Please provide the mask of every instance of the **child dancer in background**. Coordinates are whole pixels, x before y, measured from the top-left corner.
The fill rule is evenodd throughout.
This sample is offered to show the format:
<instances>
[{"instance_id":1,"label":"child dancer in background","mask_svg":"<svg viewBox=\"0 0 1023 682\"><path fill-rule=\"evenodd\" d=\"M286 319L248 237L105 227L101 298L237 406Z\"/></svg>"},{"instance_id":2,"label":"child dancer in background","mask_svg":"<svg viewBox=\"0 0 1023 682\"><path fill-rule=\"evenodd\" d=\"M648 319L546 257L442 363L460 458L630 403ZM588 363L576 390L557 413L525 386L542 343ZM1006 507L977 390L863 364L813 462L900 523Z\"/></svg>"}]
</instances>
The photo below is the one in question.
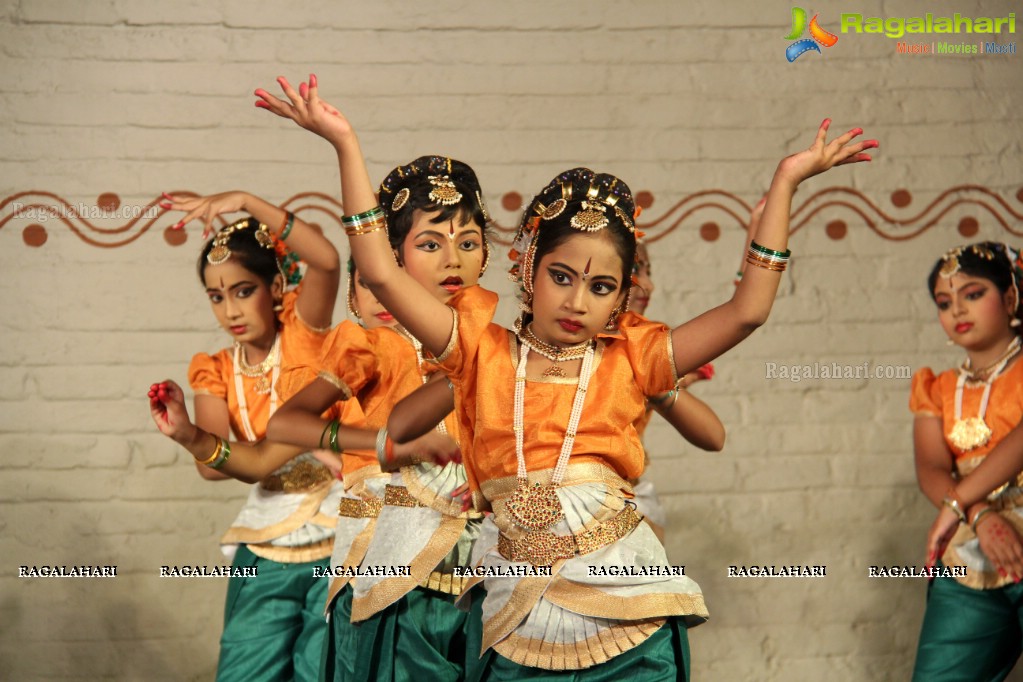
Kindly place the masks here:
<instances>
[{"instance_id":1,"label":"child dancer in background","mask_svg":"<svg viewBox=\"0 0 1023 682\"><path fill-rule=\"evenodd\" d=\"M178 226L200 217L208 233L217 214L245 211L253 216L224 227L205 246L199 259L199 274L215 316L234 343L212 355L196 354L189 369L189 382L195 393L195 426L187 418L180 388L170 382L155 386L150 395L154 418L162 431L187 447L194 456L201 476L214 481L232 476L259 483L221 542L236 567L256 567L258 578L230 578L218 666L217 680L316 680L326 627L319 614L326 595L326 583L313 577L313 567L325 567L333 542L335 514L342 487L316 457L296 449L259 442L265 435L267 421L286 395L280 395L279 376L290 365L310 362L317 356L330 322L339 280L339 258L332 244L319 232L286 211L244 192L230 192L207 197L181 199L166 195L164 207L188 212ZM289 292L275 246L285 243L307 266L301 286ZM232 431L241 444L229 441Z\"/></svg>"},{"instance_id":2,"label":"child dancer in background","mask_svg":"<svg viewBox=\"0 0 1023 682\"><path fill-rule=\"evenodd\" d=\"M405 679L458 680L464 677L465 654L464 629L466 615L453 605L465 580L452 575L453 567L467 565L480 515L462 510L460 501L452 501L451 492L467 481L461 464L439 466L428 461L398 468L390 451L418 453L417 444L432 437L454 445L458 425L452 419L411 444L393 446L384 428L393 405L424 384L420 343L400 328L365 330L344 323L331 334L322 351L317 378L278 411L269 429L274 438L303 445L315 440L325 427L319 416L324 407L347 395L357 396L366 414L366 426L380 430L376 453L342 455L344 483L349 496L360 498L342 516L373 516L356 535L340 530L332 562L335 568L394 566L408 567L408 575L361 575L348 590L348 572L331 585L331 644L333 651L327 672L328 679ZM426 156L393 170L380 186L382 215L349 229L357 232L380 231L386 221L392 259L440 305L462 288L474 286L486 266L485 211L476 175L468 165L445 157Z\"/></svg>"},{"instance_id":3,"label":"child dancer in background","mask_svg":"<svg viewBox=\"0 0 1023 682\"><path fill-rule=\"evenodd\" d=\"M914 680L931 682L945 680L1003 680L1020 657L1023 615L1023 585L1018 584L1023 573L1023 491L1020 478L1001 478L1002 485L986 497L966 506L956 491L958 482L973 482L980 466L1023 420L1023 362L1019 362L1020 295L1021 262L1017 251L1001 243L983 242L950 250L933 266L927 286L937 306L939 322L950 341L966 350L967 359L960 368L947 370L936 376L929 367L914 374L910 406L915 415L914 440L917 476L922 492L940 511L955 518L954 533L940 558L945 567L966 567L965 576L935 576L928 586L927 603L914 669Z\"/></svg>"},{"instance_id":4,"label":"child dancer in background","mask_svg":"<svg viewBox=\"0 0 1023 682\"><path fill-rule=\"evenodd\" d=\"M513 332L492 323L497 296L478 287L466 288L448 309L396 266L382 233L351 233L352 253L369 288L448 373L455 390L469 482L479 508L491 507L501 535L497 547L483 558L485 567L498 571L538 568L535 576L486 578L486 597L480 610L486 679L566 678L577 679L676 679L688 673L688 648L685 627L708 616L698 586L686 576L666 576L656 569L641 576L618 576L614 565L668 566L662 546L629 503L632 479L642 474L643 452L634 426L645 410L646 397L667 393L679 378L736 345L767 319L789 253L786 249L791 198L800 182L837 164L868 160L864 151L876 142L852 144L856 129L826 144L827 120L810 149L782 160L774 177L759 232L748 257L752 265L730 301L673 330L653 322L620 327L635 254L634 202L627 186L617 178L578 168L559 175L528 205L518 239L524 314ZM354 130L337 110L321 101L314 82L296 93L286 88L291 107L268 106L329 141L338 153L345 212L356 217L379 211Z\"/></svg>"},{"instance_id":5,"label":"child dancer in background","mask_svg":"<svg viewBox=\"0 0 1023 682\"><path fill-rule=\"evenodd\" d=\"M698 381L709 380L713 375L713 365L709 364L681 377L673 389L664 394L650 398L647 402L647 410L635 428L641 439L655 410L672 424L687 441L701 449L711 451L719 451L724 447L725 429L719 418L708 405L688 392L687 388ZM643 317L655 290L648 248L644 242L637 242L633 281L629 296L629 311ZM632 481L637 510L654 531L660 541L664 543L666 518L653 482L645 476ZM644 447L644 468L649 467L649 456Z\"/></svg>"}]
</instances>

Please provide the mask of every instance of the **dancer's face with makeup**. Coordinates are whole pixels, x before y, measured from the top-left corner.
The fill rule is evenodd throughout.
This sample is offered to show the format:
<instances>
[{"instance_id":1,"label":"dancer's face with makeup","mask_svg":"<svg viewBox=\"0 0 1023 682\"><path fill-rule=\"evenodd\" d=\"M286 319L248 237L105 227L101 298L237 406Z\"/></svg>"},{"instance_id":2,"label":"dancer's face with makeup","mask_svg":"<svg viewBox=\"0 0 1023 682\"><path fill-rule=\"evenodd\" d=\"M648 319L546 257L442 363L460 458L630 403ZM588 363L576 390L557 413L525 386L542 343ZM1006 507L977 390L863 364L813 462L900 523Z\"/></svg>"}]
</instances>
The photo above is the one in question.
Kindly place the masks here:
<instances>
[{"instance_id":1,"label":"dancer's face with makeup","mask_svg":"<svg viewBox=\"0 0 1023 682\"><path fill-rule=\"evenodd\" d=\"M561 346L574 345L590 339L603 330L616 306L624 299L629 283L622 281L623 262L612 240L604 231L593 233L581 232L570 236L550 251L540 257L536 265L533 281L533 332L543 341Z\"/></svg>"},{"instance_id":2,"label":"dancer's face with makeup","mask_svg":"<svg viewBox=\"0 0 1023 682\"><path fill-rule=\"evenodd\" d=\"M358 269L352 273L355 308L359 313L363 326L368 329L384 326L394 327L397 323L395 319L377 299L366 284L359 276Z\"/></svg>"},{"instance_id":3,"label":"dancer's face with makeup","mask_svg":"<svg viewBox=\"0 0 1023 682\"><path fill-rule=\"evenodd\" d=\"M1014 332L1010 326L1010 312L1015 303L1015 294L1010 290L1003 293L992 280L960 271L951 277L938 277L933 291L940 324L950 339L963 348L980 351L1007 344Z\"/></svg>"},{"instance_id":4,"label":"dancer's face with makeup","mask_svg":"<svg viewBox=\"0 0 1023 682\"><path fill-rule=\"evenodd\" d=\"M432 221L439 214L435 211L416 210L413 215L412 226L401 247L401 263L408 273L438 299L446 302L455 292L478 283L484 255L483 247L484 239L482 227L472 221L463 223L457 213L453 219L438 223Z\"/></svg>"},{"instance_id":5,"label":"dancer's face with makeup","mask_svg":"<svg viewBox=\"0 0 1023 682\"><path fill-rule=\"evenodd\" d=\"M218 322L237 342L259 346L269 346L276 332L276 317L273 307L275 301L280 300L283 294L283 280L278 274L270 285L243 266L233 257L221 264L206 266L203 275L206 292L213 312Z\"/></svg>"}]
</instances>

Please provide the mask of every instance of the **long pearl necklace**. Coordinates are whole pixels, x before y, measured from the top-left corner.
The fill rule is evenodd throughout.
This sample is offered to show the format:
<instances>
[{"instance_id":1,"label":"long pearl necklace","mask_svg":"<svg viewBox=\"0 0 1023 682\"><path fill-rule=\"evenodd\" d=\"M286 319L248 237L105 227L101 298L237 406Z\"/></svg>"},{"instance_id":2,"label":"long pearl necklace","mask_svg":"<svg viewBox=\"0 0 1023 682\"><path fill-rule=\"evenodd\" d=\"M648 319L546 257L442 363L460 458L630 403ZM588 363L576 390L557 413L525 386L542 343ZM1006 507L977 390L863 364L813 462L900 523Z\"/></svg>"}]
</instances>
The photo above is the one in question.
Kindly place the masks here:
<instances>
[{"instance_id":1,"label":"long pearl necklace","mask_svg":"<svg viewBox=\"0 0 1023 682\"><path fill-rule=\"evenodd\" d=\"M517 467L517 486L507 503L508 511L519 526L530 531L543 531L548 529L565 515L556 492L565 475L582 413L595 352L595 343L587 342L566 434L550 482L546 485L536 482L533 486L529 486L524 450L524 410L527 358L531 347L523 342L520 346L519 361L516 371L513 422L513 429L515 436Z\"/></svg>"},{"instance_id":2,"label":"long pearl necklace","mask_svg":"<svg viewBox=\"0 0 1023 682\"><path fill-rule=\"evenodd\" d=\"M270 400L268 420L276 410L278 399L276 388L280 374L280 345L281 341L280 334L277 334L268 356L263 362L256 366L258 368L265 367L260 374L246 374L246 376L260 376L253 389L260 393L270 393ZM244 370L242 360L242 348L240 343L235 343L233 369L235 388L238 400L240 416L247 440L251 442L257 439L249 418L247 402L242 377ZM265 386L266 378L265 373L268 368L272 368L269 386ZM271 362L267 368L267 361ZM246 366L251 371L251 367Z\"/></svg>"},{"instance_id":3,"label":"long pearl necklace","mask_svg":"<svg viewBox=\"0 0 1023 682\"><path fill-rule=\"evenodd\" d=\"M424 374L422 370L422 366L424 361L421 342L401 327L397 327L405 338L410 341L414 348L416 353L417 363L417 368L420 374L423 386L429 381L429 377ZM442 419L435 428L439 433L444 434L448 433L444 420Z\"/></svg>"},{"instance_id":4,"label":"long pearl necklace","mask_svg":"<svg viewBox=\"0 0 1023 682\"><path fill-rule=\"evenodd\" d=\"M972 378L973 374L969 368L969 361L960 368L956 386L954 416L955 422L947 438L954 446L963 451L968 451L984 445L989 441L992 433L984 419L989 401L993 381L1013 357L1019 353L1021 344L1019 336L1013 338L1002 357L993 367L989 376L983 381L984 389L978 415L967 419L962 419L962 404L964 387L968 378Z\"/></svg>"}]
</instances>

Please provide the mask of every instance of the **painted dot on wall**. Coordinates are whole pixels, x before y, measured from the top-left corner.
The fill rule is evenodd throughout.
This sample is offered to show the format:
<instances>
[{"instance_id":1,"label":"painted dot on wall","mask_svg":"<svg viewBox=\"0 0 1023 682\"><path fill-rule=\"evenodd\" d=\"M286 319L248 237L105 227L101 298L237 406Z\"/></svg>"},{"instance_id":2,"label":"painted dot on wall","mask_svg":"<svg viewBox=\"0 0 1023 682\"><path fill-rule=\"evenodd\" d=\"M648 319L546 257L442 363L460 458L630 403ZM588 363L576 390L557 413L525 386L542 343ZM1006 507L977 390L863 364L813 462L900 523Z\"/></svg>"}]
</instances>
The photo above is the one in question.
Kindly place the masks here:
<instances>
[{"instance_id":1,"label":"painted dot on wall","mask_svg":"<svg viewBox=\"0 0 1023 682\"><path fill-rule=\"evenodd\" d=\"M975 218L968 216L961 219L958 225L958 231L963 237L972 238L979 232L979 223Z\"/></svg>"},{"instance_id":2,"label":"painted dot on wall","mask_svg":"<svg viewBox=\"0 0 1023 682\"><path fill-rule=\"evenodd\" d=\"M106 212L112 212L118 209L121 203L119 196L116 193L102 193L97 199L96 202L97 207Z\"/></svg>"},{"instance_id":3,"label":"painted dot on wall","mask_svg":"<svg viewBox=\"0 0 1023 682\"><path fill-rule=\"evenodd\" d=\"M891 194L891 201L893 205L899 208L903 208L909 205L912 201L912 195L907 189L899 189Z\"/></svg>"},{"instance_id":4,"label":"painted dot on wall","mask_svg":"<svg viewBox=\"0 0 1023 682\"><path fill-rule=\"evenodd\" d=\"M827 236L833 240L842 240L847 234L847 224L841 220L836 220L828 223L825 228Z\"/></svg>"},{"instance_id":5,"label":"painted dot on wall","mask_svg":"<svg viewBox=\"0 0 1023 682\"><path fill-rule=\"evenodd\" d=\"M520 194L514 191L506 193L502 196L501 203L503 208L508 211L515 211L520 209L522 205L522 198Z\"/></svg>"},{"instance_id":6,"label":"painted dot on wall","mask_svg":"<svg viewBox=\"0 0 1023 682\"><path fill-rule=\"evenodd\" d=\"M717 240L720 236L720 228L715 222L708 222L701 225L699 232L701 237L705 241L712 242Z\"/></svg>"},{"instance_id":7,"label":"painted dot on wall","mask_svg":"<svg viewBox=\"0 0 1023 682\"><path fill-rule=\"evenodd\" d=\"M172 227L167 227L164 231L164 238L167 243L172 246L179 246L185 243L187 239L187 232L185 228L179 229L175 229Z\"/></svg>"},{"instance_id":8,"label":"painted dot on wall","mask_svg":"<svg viewBox=\"0 0 1023 682\"><path fill-rule=\"evenodd\" d=\"M637 193L635 197L636 204L644 210L648 209L654 204L654 195L650 192L645 190Z\"/></svg>"},{"instance_id":9,"label":"painted dot on wall","mask_svg":"<svg viewBox=\"0 0 1023 682\"><path fill-rule=\"evenodd\" d=\"M22 235L24 243L29 246L37 248L46 243L48 236L46 230L42 225L36 224L31 224L24 229Z\"/></svg>"}]
</instances>

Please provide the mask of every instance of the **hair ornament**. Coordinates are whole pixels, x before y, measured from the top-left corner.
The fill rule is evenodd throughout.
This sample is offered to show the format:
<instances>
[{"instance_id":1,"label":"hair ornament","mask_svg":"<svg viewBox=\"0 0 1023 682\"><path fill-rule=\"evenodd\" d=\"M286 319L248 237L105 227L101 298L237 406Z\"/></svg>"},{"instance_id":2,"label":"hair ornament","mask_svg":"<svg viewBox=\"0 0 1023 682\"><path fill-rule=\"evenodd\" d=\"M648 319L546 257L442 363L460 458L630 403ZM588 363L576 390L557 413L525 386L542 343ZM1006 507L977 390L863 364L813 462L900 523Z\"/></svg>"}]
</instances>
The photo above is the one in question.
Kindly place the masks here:
<instances>
[{"instance_id":1,"label":"hair ornament","mask_svg":"<svg viewBox=\"0 0 1023 682\"><path fill-rule=\"evenodd\" d=\"M562 214L567 207L567 201L563 198L559 198L550 204L550 206L544 207L542 203L538 203L535 210L539 213L541 218L546 221L553 220Z\"/></svg>"},{"instance_id":2,"label":"hair ornament","mask_svg":"<svg viewBox=\"0 0 1023 682\"><path fill-rule=\"evenodd\" d=\"M396 213L402 209L408 202L411 193L409 187L405 187L397 192L391 204L391 211Z\"/></svg>"},{"instance_id":3,"label":"hair ornament","mask_svg":"<svg viewBox=\"0 0 1023 682\"><path fill-rule=\"evenodd\" d=\"M219 230L214 238L213 247L207 255L207 262L212 265L218 265L227 261L231 256L231 249L227 246L231 236L234 232L249 228L256 221L246 218L237 221ZM270 249L274 249L274 240L266 225L259 223L254 235L257 242L260 246Z\"/></svg>"},{"instance_id":4,"label":"hair ornament","mask_svg":"<svg viewBox=\"0 0 1023 682\"><path fill-rule=\"evenodd\" d=\"M588 198L581 203L582 210L575 214L570 221L570 225L574 228L582 231L591 232L595 232L604 229L610 224L606 212L606 207L601 201L592 201Z\"/></svg>"},{"instance_id":5,"label":"hair ornament","mask_svg":"<svg viewBox=\"0 0 1023 682\"><path fill-rule=\"evenodd\" d=\"M484 219L485 224L491 222L491 217L482 196L480 191L476 189L475 193L480 210Z\"/></svg>"},{"instance_id":6,"label":"hair ornament","mask_svg":"<svg viewBox=\"0 0 1023 682\"><path fill-rule=\"evenodd\" d=\"M947 279L958 273L961 268L959 258L965 250L980 258L987 260L993 260L994 254L991 250L982 244L973 244L968 246L961 246L953 248L946 252L942 257L943 264L938 272L940 276ZM1011 255L1010 258L1010 267L1011 265Z\"/></svg>"},{"instance_id":7,"label":"hair ornament","mask_svg":"<svg viewBox=\"0 0 1023 682\"><path fill-rule=\"evenodd\" d=\"M431 201L438 204L446 206L451 206L459 203L462 199L462 195L457 189L449 175L431 175L428 179L433 188L430 192L428 196Z\"/></svg>"}]
</instances>

